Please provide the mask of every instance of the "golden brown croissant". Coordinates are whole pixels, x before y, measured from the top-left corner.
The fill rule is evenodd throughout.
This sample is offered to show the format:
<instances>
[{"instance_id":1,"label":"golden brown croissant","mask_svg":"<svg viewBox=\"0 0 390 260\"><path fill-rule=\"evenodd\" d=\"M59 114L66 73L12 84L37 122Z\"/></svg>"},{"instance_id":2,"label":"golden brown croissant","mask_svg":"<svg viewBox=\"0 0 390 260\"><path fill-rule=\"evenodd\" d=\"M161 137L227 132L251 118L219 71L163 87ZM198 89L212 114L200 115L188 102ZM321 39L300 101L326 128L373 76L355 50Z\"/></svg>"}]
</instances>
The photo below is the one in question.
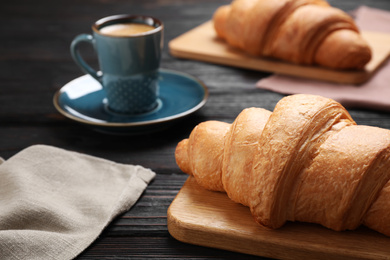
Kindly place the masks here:
<instances>
[{"instance_id":1,"label":"golden brown croissant","mask_svg":"<svg viewBox=\"0 0 390 260\"><path fill-rule=\"evenodd\" d=\"M213 17L214 25L217 35L232 46L239 48L252 55L276 58L298 64L309 65L318 65L335 69L362 69L371 60L371 50L367 43L361 36L352 18L341 10L330 6L325 0L234 0L231 4L219 7Z\"/></svg>"},{"instance_id":2,"label":"golden brown croissant","mask_svg":"<svg viewBox=\"0 0 390 260\"><path fill-rule=\"evenodd\" d=\"M254 218L258 223L273 229L280 227L287 221L295 221L317 223L334 230L352 230L363 224L390 237L390 130L367 126L357 125L343 106L333 100L319 96L299 94L286 97L280 100L272 112L259 108L249 108L242 111L232 124L215 121L204 122L195 127L190 136L179 143L175 153L176 161L181 170L195 177L198 183L206 189L225 192L234 201L249 207Z\"/></svg>"}]
</instances>

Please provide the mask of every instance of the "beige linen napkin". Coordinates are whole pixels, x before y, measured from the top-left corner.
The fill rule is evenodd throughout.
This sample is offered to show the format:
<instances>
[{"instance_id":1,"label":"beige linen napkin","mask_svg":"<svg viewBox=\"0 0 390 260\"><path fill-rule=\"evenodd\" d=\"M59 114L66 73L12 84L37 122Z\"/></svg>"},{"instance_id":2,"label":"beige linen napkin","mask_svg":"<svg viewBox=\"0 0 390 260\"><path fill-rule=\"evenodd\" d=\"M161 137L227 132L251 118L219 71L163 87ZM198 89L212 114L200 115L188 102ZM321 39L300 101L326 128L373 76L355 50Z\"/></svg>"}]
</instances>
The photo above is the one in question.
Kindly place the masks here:
<instances>
[{"instance_id":1,"label":"beige linen napkin","mask_svg":"<svg viewBox=\"0 0 390 260\"><path fill-rule=\"evenodd\" d=\"M341 103L347 107L375 109L390 111L390 62L388 61L369 81L359 86L344 84L330 83L321 81L274 74L257 82L256 86L265 89L284 94L296 94L300 93L320 95L334 99ZM390 33L390 12L364 6L362 6L353 12L358 27L362 30Z\"/></svg>"},{"instance_id":2,"label":"beige linen napkin","mask_svg":"<svg viewBox=\"0 0 390 260\"><path fill-rule=\"evenodd\" d=\"M25 149L6 161L0 163L0 259L73 259L92 243L106 226L119 214L126 211L134 204L155 175L151 170L138 166L120 164L83 154L43 145L36 145Z\"/></svg>"}]
</instances>

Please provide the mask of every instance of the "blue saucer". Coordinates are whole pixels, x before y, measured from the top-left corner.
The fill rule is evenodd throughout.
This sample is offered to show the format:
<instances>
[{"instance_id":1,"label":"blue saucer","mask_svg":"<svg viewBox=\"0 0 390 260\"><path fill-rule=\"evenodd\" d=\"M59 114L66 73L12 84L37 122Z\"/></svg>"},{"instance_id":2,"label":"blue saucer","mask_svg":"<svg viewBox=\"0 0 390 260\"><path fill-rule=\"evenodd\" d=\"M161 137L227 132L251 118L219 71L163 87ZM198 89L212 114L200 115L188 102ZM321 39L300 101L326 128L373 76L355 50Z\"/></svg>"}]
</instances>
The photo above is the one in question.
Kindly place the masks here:
<instances>
[{"instance_id":1,"label":"blue saucer","mask_svg":"<svg viewBox=\"0 0 390 260\"><path fill-rule=\"evenodd\" d=\"M208 97L208 89L203 83L194 77L184 73L164 69L160 69L159 88L159 108L146 114L133 116L117 115L109 112L106 107L105 102L105 94L99 82L98 82L89 75L82 76L71 81L61 88L54 96L53 102L56 109L67 118L89 126L98 131L107 133L124 134L138 134L156 131L163 129L178 119L182 118L198 110L205 104Z\"/></svg>"}]
</instances>

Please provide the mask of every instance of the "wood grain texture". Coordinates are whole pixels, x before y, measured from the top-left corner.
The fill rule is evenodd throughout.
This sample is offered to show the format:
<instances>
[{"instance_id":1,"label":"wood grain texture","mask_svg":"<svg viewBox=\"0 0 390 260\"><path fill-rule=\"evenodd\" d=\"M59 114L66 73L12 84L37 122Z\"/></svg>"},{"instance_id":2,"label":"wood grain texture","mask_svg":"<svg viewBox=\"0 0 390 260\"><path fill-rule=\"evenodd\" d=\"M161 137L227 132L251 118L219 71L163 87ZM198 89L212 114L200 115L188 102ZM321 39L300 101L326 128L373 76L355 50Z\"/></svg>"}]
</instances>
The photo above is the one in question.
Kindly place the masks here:
<instances>
[{"instance_id":1,"label":"wood grain texture","mask_svg":"<svg viewBox=\"0 0 390 260\"><path fill-rule=\"evenodd\" d=\"M248 208L230 200L225 193L209 191L204 189L196 183L194 178L190 176L170 206L168 212L168 229L171 235L181 241L193 244L222 249L254 255L283 259L388 259L390 255L390 238L363 227L354 231L336 232L317 225L304 223L288 223L280 229L271 230L258 225L253 219Z\"/></svg>"},{"instance_id":2,"label":"wood grain texture","mask_svg":"<svg viewBox=\"0 0 390 260\"><path fill-rule=\"evenodd\" d=\"M366 66L364 70L334 70L316 66L303 66L268 58L262 58L251 56L238 49L231 47L222 40L218 39L214 30L212 21L208 21L176 38L169 42L170 53L177 57L191 59L220 64L245 68L294 76L316 79L332 82L341 83L360 84L371 78L380 67L388 58L390 54L390 35L381 33L369 32L362 32L363 37L368 42L371 47L373 52L373 56L371 60Z\"/></svg>"}]
</instances>

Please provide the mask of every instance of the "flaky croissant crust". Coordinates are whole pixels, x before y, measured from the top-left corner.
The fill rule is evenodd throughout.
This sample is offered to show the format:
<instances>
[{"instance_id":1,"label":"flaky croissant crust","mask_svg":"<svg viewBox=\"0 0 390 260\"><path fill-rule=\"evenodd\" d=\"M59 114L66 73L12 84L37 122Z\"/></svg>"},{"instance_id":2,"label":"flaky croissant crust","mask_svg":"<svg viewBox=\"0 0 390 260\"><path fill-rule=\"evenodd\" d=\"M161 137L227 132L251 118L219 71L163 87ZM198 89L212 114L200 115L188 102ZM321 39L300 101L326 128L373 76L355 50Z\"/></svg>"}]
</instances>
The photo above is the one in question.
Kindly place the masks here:
<instances>
[{"instance_id":1,"label":"flaky croissant crust","mask_svg":"<svg viewBox=\"0 0 390 260\"><path fill-rule=\"evenodd\" d=\"M362 69L370 60L372 55L370 47L360 34L352 18L341 10L331 7L325 0L234 0L231 4L219 7L213 15L214 26L218 36L232 46L239 48L252 55L275 58L298 64L309 65L316 65L336 69Z\"/></svg>"},{"instance_id":2,"label":"flaky croissant crust","mask_svg":"<svg viewBox=\"0 0 390 260\"><path fill-rule=\"evenodd\" d=\"M300 94L286 97L279 101L273 112L259 108L249 108L242 111L232 124L216 121L207 121L196 126L189 137L178 144L175 154L177 163L182 171L194 176L198 183L206 189L225 192L234 201L249 207L254 218L260 224L270 228L279 228L287 221L296 221L316 223L337 231L354 229L363 224L390 237L390 130L367 126L357 125L343 106L333 100L317 96Z\"/></svg>"}]
</instances>

